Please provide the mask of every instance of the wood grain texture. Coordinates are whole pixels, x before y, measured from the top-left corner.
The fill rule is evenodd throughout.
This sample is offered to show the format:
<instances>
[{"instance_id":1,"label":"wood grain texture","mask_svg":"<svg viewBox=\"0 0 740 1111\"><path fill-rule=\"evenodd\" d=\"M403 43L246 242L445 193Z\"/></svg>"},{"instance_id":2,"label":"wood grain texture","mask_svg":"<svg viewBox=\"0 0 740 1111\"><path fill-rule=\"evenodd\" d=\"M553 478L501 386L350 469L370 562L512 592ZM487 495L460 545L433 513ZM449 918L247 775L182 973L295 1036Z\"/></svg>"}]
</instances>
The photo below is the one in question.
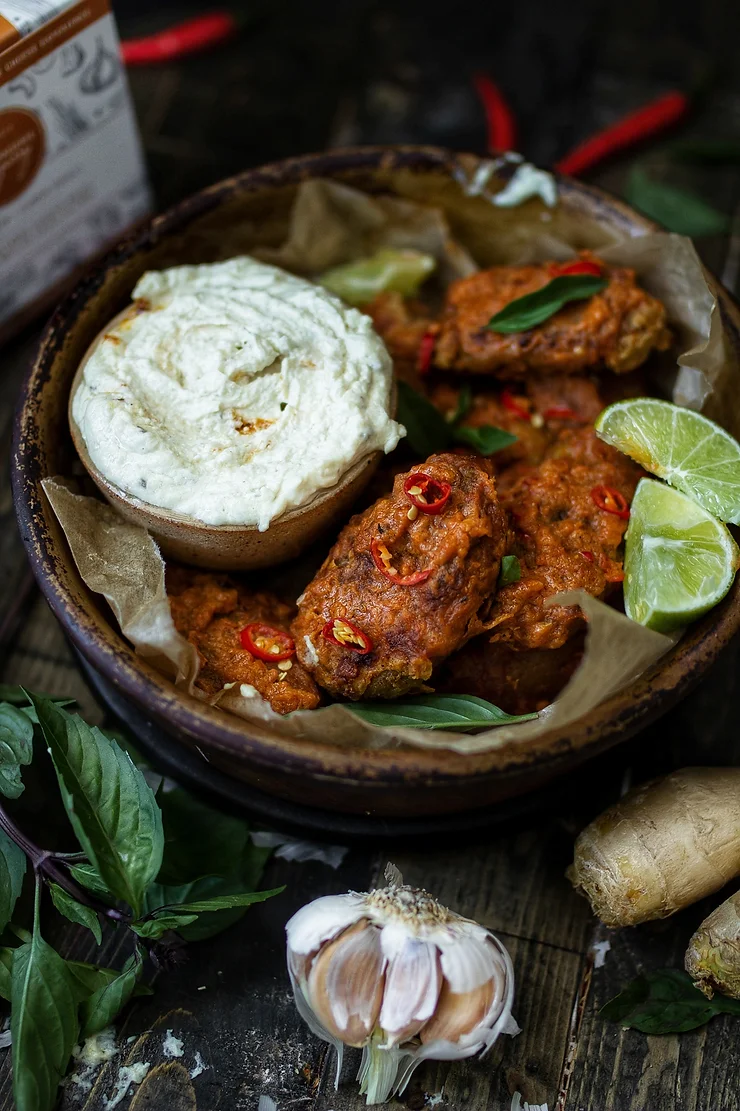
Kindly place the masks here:
<instances>
[{"instance_id":1,"label":"wood grain texture","mask_svg":"<svg viewBox=\"0 0 740 1111\"><path fill-rule=\"evenodd\" d=\"M459 0L452 34L449 6L416 0L399 5L366 0L310 6L288 0L275 16L259 18L225 48L179 64L131 71L132 88L160 207L248 165L312 149L355 142L422 141L481 150L485 124L468 79L476 67L494 74L518 111L521 148L543 165L552 162L579 138L671 86L687 86L714 66L717 76L686 135L740 137L740 81L732 64L740 31L737 5L672 5L668 27L658 0L580 0L556 5L540 0L506 9ZM483 1061L425 1064L402 1098L409 1111L435 1106L453 1111L509 1111L512 1092L560 1111L740 1111L736 1019L716 1019L706 1029L680 1037L648 1038L601 1020L598 1009L641 970L680 965L687 937L720 896L666 922L620 932L600 928L563 878L575 832L618 792L626 767L634 782L684 764L740 762L736 711L740 682L740 644L735 643L685 702L612 758L595 763L581 798L563 795L563 813L518 823L477 844L421 853L398 846L391 856L409 881L429 889L453 908L490 926L510 949L517 978L516 1016L524 1031L515 1039L503 1038ZM287 884L285 895L253 908L236 927L214 940L190 947L187 965L157 977L154 997L134 1001L118 1023L119 1055L96 1073L88 1093L66 1087L61 1111L104 1111L122 1066L149 1062L148 1075L117 1105L124 1111L254 1111L263 1092L280 1108L357 1111L364 1105L352 1080L359 1056L349 1052L340 1090L334 1091L334 1053L312 1036L296 1016L283 961L283 924L297 907L321 894L369 887L379 878L384 862L370 845L349 855L337 873L320 864L270 863L265 885ZM52 615L38 595L16 607L21 623L16 635L12 607L21 596L26 564L12 518L6 463L13 402L36 336L32 330L4 349L0 388L0 623L0 680L76 697L88 721L104 720ZM733 286L740 272L740 177L738 168L670 167L660 143L641 153L652 175L668 175L735 217L735 238L715 237L699 244L703 260ZM129 942L110 929L99 954L88 933L58 919L44 908L49 937L68 957L122 964ZM116 8L124 33L139 34L186 12L178 0L156 12L143 0ZM633 160L626 157L604 168L593 180L617 193L623 190ZM8 1051L0 1051L0 1111L13 1109ZM603 968L593 968L593 942L611 942ZM182 1057L167 1058L164 1052L168 1031L183 1043Z\"/></svg>"}]
</instances>

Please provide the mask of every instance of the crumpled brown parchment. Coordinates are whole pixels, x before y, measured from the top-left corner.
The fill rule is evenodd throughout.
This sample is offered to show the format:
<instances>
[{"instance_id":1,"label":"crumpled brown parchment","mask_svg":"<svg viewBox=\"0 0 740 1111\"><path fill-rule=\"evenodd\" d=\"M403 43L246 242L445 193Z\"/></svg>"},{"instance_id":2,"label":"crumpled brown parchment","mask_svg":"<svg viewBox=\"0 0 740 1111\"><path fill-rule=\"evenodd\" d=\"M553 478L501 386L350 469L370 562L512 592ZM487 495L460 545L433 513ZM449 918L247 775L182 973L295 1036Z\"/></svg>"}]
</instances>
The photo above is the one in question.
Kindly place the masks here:
<instances>
[{"instance_id":1,"label":"crumpled brown parchment","mask_svg":"<svg viewBox=\"0 0 740 1111\"><path fill-rule=\"evenodd\" d=\"M332 181L308 181L298 188L286 242L280 247L255 250L260 258L303 274L316 274L327 268L369 254L380 246L413 247L436 257L443 280L466 275L477 268L472 256L510 262L572 255L574 245L563 237L569 221L545 210L540 201L528 201L518 209L499 209L490 225L481 220L479 241L461 244L453 238L443 211L410 200L371 196ZM488 751L511 741L528 741L549 730L570 725L638 676L671 648L676 640L644 628L582 591L559 596L556 601L580 605L589 621L583 663L557 699L533 721L500 727L472 735L369 725L340 704L281 717L262 698L243 695L237 687L225 689L216 700L219 706L249 721L266 723L283 735L324 743L381 748L399 744L467 753ZM164 590L164 563L156 545L146 531L123 521L111 508L96 499L72 494L65 479L45 479L43 487L58 517L82 577L89 588L106 596L124 636L189 694L205 699L194 685L198 664L194 648L174 629ZM609 263L634 267L644 287L664 301L681 353L667 388L676 402L714 414L735 435L740 436L740 406L723 404L740 370L731 360L717 304L691 240L667 233L637 235L618 241L612 232L602 237L599 253Z\"/></svg>"}]
</instances>

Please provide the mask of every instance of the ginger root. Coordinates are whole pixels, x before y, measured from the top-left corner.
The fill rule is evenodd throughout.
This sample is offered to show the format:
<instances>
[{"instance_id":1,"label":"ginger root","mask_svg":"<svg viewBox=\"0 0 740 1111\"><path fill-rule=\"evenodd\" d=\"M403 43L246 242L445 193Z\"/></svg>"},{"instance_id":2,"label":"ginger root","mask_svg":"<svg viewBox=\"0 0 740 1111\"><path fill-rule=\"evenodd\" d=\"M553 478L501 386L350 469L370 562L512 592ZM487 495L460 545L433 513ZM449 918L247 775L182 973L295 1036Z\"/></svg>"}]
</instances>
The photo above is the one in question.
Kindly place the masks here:
<instances>
[{"instance_id":1,"label":"ginger root","mask_svg":"<svg viewBox=\"0 0 740 1111\"><path fill-rule=\"evenodd\" d=\"M636 788L592 822L576 839L574 862L566 874L575 887L588 898L595 914L608 926L621 927L666 917L715 891L740 873L740 768L686 768Z\"/></svg>"},{"instance_id":2,"label":"ginger root","mask_svg":"<svg viewBox=\"0 0 740 1111\"><path fill-rule=\"evenodd\" d=\"M690 940L685 959L686 970L694 979L696 985L711 999L715 991L736 998L740 998L740 891L723 903L705 919Z\"/></svg>"}]
</instances>

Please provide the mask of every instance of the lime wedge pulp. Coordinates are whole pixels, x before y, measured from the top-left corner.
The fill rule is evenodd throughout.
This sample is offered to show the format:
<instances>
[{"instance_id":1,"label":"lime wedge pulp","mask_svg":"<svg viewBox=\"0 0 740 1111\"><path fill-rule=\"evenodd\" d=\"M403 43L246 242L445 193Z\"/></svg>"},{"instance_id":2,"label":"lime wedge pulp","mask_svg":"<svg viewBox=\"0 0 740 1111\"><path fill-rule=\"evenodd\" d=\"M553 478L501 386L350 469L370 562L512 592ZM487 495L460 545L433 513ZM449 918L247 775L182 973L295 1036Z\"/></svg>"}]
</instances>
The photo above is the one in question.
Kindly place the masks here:
<instances>
[{"instance_id":1,"label":"lime wedge pulp","mask_svg":"<svg viewBox=\"0 0 740 1111\"><path fill-rule=\"evenodd\" d=\"M633 620L661 632L669 632L694 621L719 602L729 590L740 561L740 553L728 529L690 498L663 484L650 479L641 479L632 502L629 525L626 536L624 597L626 614Z\"/></svg>"},{"instance_id":2,"label":"lime wedge pulp","mask_svg":"<svg viewBox=\"0 0 740 1111\"><path fill-rule=\"evenodd\" d=\"M740 444L721 427L695 411L653 398L636 398L615 403L602 412L594 426L600 438L634 459L644 468L696 500L702 506L720 520L740 525Z\"/></svg>"}]
</instances>

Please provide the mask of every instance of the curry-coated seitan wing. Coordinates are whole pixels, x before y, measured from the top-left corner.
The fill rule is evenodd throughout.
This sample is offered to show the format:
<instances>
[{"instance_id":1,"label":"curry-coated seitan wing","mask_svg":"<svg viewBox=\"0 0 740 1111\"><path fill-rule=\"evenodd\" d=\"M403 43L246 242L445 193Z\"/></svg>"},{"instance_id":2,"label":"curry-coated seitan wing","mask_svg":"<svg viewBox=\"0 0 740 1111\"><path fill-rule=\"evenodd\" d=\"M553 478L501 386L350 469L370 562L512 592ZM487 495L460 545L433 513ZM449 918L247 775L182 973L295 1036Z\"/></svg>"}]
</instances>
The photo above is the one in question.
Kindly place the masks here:
<instances>
[{"instance_id":1,"label":"curry-coated seitan wing","mask_svg":"<svg viewBox=\"0 0 740 1111\"><path fill-rule=\"evenodd\" d=\"M197 648L201 663L195 686L211 697L216 695L228 684L249 685L279 713L284 714L300 709L313 709L320 703L319 692L312 678L296 658L288 623L296 610L267 592L252 593L244 589L227 576L176 567L167 568L167 591L175 627Z\"/></svg>"},{"instance_id":2,"label":"curry-coated seitan wing","mask_svg":"<svg viewBox=\"0 0 740 1111\"><path fill-rule=\"evenodd\" d=\"M490 462L470 455L442 454L433 456L413 471L396 477L392 493L351 519L298 603L298 615L291 627L300 661L333 696L349 698L393 698L424 689L434 667L482 628L478 614L495 589L508 539L507 517L499 504Z\"/></svg>"},{"instance_id":3,"label":"curry-coated seitan wing","mask_svg":"<svg viewBox=\"0 0 740 1111\"><path fill-rule=\"evenodd\" d=\"M559 648L585 624L579 607L547 606L545 601L561 591L581 589L600 599L607 596L623 578L621 547L628 522L629 506L641 473L640 468L624 455L600 441L591 427L562 431L550 450L549 457L514 483L502 499L510 515L515 538L512 550L519 558L522 578L501 588L491 604L487 622L492 641L505 643L516 649Z\"/></svg>"},{"instance_id":4,"label":"curry-coated seitan wing","mask_svg":"<svg viewBox=\"0 0 740 1111\"><path fill-rule=\"evenodd\" d=\"M552 280L554 263L492 267L449 285L433 356L434 365L443 369L491 374L504 378L521 377L532 371L563 375L606 367L619 374L639 368L653 349L665 350L670 341L664 305L637 285L633 269L609 267L588 255L600 268L609 285L587 299L568 303L546 321L521 333L501 334L486 328L491 318L511 302L543 287Z\"/></svg>"}]
</instances>

